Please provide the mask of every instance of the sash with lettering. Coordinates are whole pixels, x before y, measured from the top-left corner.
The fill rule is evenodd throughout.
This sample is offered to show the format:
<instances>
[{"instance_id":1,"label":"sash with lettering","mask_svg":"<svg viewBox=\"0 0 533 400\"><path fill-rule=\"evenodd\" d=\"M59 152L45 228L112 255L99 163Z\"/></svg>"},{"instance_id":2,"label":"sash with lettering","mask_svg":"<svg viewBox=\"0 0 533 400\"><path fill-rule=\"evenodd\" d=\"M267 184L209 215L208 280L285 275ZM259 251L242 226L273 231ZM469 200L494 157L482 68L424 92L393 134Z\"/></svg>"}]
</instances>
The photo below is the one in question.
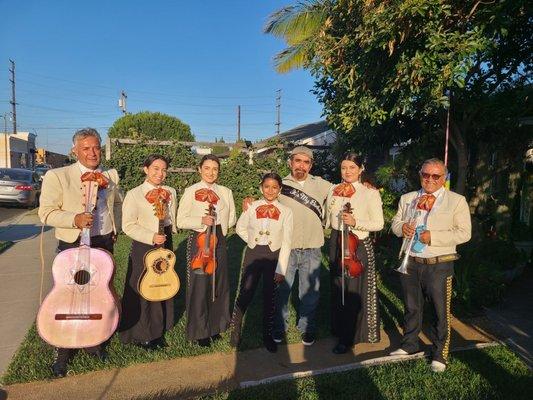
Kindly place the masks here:
<instances>
[{"instance_id":1,"label":"sash with lettering","mask_svg":"<svg viewBox=\"0 0 533 400\"><path fill-rule=\"evenodd\" d=\"M280 193L294 200L308 208L316 214L320 221L322 221L322 208L320 204L317 200L300 190L296 188L283 184Z\"/></svg>"}]
</instances>

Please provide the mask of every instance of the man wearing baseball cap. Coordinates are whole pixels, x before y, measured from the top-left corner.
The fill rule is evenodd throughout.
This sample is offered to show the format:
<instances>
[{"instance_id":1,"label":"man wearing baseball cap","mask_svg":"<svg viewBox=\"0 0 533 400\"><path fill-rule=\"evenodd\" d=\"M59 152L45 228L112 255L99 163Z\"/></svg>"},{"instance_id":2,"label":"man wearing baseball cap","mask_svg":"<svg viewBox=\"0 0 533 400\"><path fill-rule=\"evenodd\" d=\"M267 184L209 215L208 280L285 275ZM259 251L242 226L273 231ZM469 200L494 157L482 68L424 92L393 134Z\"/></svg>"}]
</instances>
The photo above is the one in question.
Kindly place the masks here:
<instances>
[{"instance_id":1,"label":"man wearing baseball cap","mask_svg":"<svg viewBox=\"0 0 533 400\"><path fill-rule=\"evenodd\" d=\"M321 178L309 174L313 163L313 153L311 149L305 146L297 146L291 151L289 162L291 173L283 179L283 185L279 201L292 209L294 223L289 264L284 281L279 285L278 296L274 325L273 338L277 343L281 342L288 327L288 302L295 275L298 270L299 288L299 300L300 298L298 329L301 333L303 344L309 346L314 343L316 326L315 319L315 313L319 299L321 257L321 248L324 243L324 235L322 223L323 213L322 208L325 202L331 183Z\"/></svg>"}]
</instances>

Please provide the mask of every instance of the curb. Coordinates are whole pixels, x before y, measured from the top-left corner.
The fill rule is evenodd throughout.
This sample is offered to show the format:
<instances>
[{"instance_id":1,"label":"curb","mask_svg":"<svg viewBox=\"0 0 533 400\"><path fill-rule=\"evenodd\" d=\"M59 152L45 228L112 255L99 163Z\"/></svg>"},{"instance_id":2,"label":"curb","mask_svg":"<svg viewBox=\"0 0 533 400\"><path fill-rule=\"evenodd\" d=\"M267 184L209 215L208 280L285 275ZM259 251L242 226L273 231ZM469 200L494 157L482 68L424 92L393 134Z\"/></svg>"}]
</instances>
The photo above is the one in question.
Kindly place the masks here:
<instances>
[{"instance_id":1,"label":"curb","mask_svg":"<svg viewBox=\"0 0 533 400\"><path fill-rule=\"evenodd\" d=\"M421 353L420 354L404 356L385 356L354 363L316 370L301 371L287 374L279 375L259 380L251 381L244 381L239 384L239 389L248 388L265 384L269 384L289 380L332 373L343 372L368 367L413 360L429 357L429 354ZM454 349L453 352L463 351L475 349L480 349L502 345L502 343L498 341L492 341L494 342L480 343Z\"/></svg>"}]
</instances>

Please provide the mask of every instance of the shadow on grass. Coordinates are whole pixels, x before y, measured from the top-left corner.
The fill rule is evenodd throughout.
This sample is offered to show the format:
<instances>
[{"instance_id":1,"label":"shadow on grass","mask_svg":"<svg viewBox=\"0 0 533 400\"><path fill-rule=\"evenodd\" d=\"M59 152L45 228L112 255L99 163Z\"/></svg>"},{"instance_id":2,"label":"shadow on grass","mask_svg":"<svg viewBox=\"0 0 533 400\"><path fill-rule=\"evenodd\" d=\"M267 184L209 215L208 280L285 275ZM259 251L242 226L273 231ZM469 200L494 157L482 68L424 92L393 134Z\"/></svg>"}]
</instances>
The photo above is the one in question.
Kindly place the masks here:
<instances>
[{"instance_id":1,"label":"shadow on grass","mask_svg":"<svg viewBox=\"0 0 533 400\"><path fill-rule=\"evenodd\" d=\"M458 352L452 357L466 365L468 369L481 376L490 386L490 391L486 394L487 398L504 399L531 399L531 387L533 384L533 374L518 358L514 356L510 350L506 351L499 351L497 355L499 363L489 353L496 353L499 349L493 348L487 351L465 352ZM480 398L484 397L480 393Z\"/></svg>"}]
</instances>

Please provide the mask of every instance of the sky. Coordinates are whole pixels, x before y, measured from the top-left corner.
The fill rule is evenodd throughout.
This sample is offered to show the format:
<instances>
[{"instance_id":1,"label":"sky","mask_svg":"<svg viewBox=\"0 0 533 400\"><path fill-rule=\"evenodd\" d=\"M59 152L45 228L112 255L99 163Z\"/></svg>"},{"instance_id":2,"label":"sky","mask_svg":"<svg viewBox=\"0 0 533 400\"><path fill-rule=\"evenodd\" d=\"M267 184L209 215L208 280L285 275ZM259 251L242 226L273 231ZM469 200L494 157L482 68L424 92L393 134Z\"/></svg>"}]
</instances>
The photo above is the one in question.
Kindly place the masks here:
<instances>
[{"instance_id":1,"label":"sky","mask_svg":"<svg viewBox=\"0 0 533 400\"><path fill-rule=\"evenodd\" d=\"M117 103L122 89L127 93L127 112L146 111L161 112L177 117L189 125L197 141L211 141L223 137L226 142L234 142L237 136L237 106L241 104L241 137L253 141L269 137L276 133L276 91L281 88L281 131L321 119L322 108L311 92L314 80L308 71L299 70L284 74L275 73L272 57L286 46L283 41L262 32L269 15L295 0L227 0L165 1L161 0L25 1L0 0L3 17L0 26L0 115L11 111L10 58L16 62L17 130L37 133L37 146L65 154L70 150L70 139L77 128L94 127L105 137L108 128L122 115Z\"/></svg>"}]
</instances>

